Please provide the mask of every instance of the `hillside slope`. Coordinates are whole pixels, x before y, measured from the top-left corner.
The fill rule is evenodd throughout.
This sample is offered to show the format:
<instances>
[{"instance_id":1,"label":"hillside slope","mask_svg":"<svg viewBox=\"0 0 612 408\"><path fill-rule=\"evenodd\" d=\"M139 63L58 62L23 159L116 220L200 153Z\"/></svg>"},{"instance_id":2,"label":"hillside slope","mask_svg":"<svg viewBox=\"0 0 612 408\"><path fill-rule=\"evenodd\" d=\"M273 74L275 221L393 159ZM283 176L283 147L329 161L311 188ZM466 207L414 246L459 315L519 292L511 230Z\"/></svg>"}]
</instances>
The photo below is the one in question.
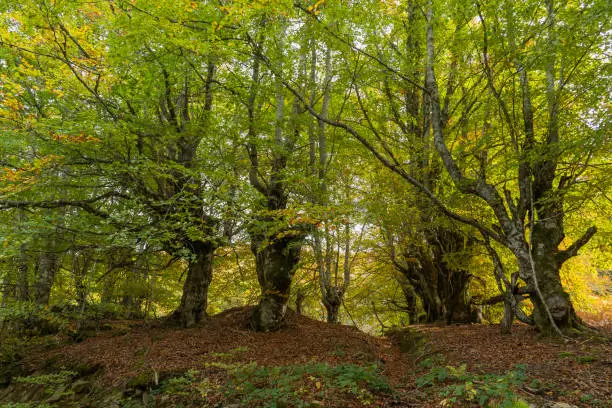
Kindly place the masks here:
<instances>
[{"instance_id":1,"label":"hillside slope","mask_svg":"<svg viewBox=\"0 0 612 408\"><path fill-rule=\"evenodd\" d=\"M542 405L551 401L564 401L581 406L610 406L612 367L612 349L609 343L591 339L568 343L538 340L536 331L518 324L512 336L501 337L496 326L421 326L393 331L388 337L372 337L350 326L331 325L289 312L286 328L274 333L257 333L248 329L251 307L229 310L213 317L199 327L182 329L134 321L108 321L105 330L79 343L64 343L46 350L32 350L22 361L23 374L0 392L0 402L44 403L48 406L162 407L319 406L345 407L354 406L440 406L441 402L449 406L486 406L520 399Z\"/></svg>"}]
</instances>

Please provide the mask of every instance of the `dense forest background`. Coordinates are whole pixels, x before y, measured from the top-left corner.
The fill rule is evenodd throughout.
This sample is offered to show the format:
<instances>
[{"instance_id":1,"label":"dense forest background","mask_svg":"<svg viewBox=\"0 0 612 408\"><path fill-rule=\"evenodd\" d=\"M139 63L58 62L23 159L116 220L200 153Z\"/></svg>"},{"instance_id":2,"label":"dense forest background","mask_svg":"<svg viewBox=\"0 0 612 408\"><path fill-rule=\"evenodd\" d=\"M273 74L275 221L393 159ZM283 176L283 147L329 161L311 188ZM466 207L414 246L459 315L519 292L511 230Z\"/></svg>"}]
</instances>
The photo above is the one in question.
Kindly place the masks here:
<instances>
[{"instance_id":1,"label":"dense forest background","mask_svg":"<svg viewBox=\"0 0 612 408\"><path fill-rule=\"evenodd\" d=\"M353 324L374 334L392 326L428 322L501 322L507 332L515 317L553 335L587 328L576 312L597 314L609 309L612 233L610 7L607 1L484 2L352 1L237 1L231 2L124 1L84 2L43 0L1 3L0 48L0 268L2 319L56 310L83 318L96 312L142 318L169 316L182 326L191 326L211 315L235 306L256 305L251 327L262 332L280 328L287 306L316 319Z\"/></svg>"}]
</instances>

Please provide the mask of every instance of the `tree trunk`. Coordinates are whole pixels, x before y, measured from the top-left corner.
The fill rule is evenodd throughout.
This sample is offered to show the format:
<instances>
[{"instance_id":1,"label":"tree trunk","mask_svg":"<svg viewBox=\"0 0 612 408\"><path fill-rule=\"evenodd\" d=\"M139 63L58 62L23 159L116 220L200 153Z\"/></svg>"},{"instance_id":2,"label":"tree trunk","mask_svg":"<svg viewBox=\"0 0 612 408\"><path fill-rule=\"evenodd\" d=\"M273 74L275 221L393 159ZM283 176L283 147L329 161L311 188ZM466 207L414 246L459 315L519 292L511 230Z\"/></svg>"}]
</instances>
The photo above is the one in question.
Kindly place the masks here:
<instances>
[{"instance_id":1,"label":"tree trunk","mask_svg":"<svg viewBox=\"0 0 612 408\"><path fill-rule=\"evenodd\" d=\"M425 322L430 323L441 321L446 315L446 308L439 297L437 283L438 277L436 271L430 270L429 272L425 272L422 274L431 278L427 281L423 281L420 285L416 284L415 289L421 299L421 301L425 314Z\"/></svg>"},{"instance_id":2,"label":"tree trunk","mask_svg":"<svg viewBox=\"0 0 612 408\"><path fill-rule=\"evenodd\" d=\"M453 278L446 287L447 297L444 302L446 310L446 318L447 324L456 323L478 323L479 321L476 311L472 309L472 307L468 293L469 281L469 274L465 271L453 271L450 276Z\"/></svg>"},{"instance_id":3,"label":"tree trunk","mask_svg":"<svg viewBox=\"0 0 612 408\"><path fill-rule=\"evenodd\" d=\"M212 280L214 255L216 247L212 242L192 242L187 246L191 248L194 257L189 264L180 305L173 315L180 323L183 327L190 327L200 322L206 318L207 300L209 286Z\"/></svg>"},{"instance_id":4,"label":"tree trunk","mask_svg":"<svg viewBox=\"0 0 612 408\"><path fill-rule=\"evenodd\" d=\"M30 291L28 279L28 259L26 255L24 246L22 246L20 250L20 255L18 259L17 275L16 294L16 299L20 301L26 301L30 300Z\"/></svg>"},{"instance_id":5,"label":"tree trunk","mask_svg":"<svg viewBox=\"0 0 612 408\"><path fill-rule=\"evenodd\" d=\"M300 258L301 240L294 237L285 237L268 242L260 238L252 238L251 248L256 258L256 268L258 280L261 288L261 299L252 316L252 327L258 331L272 331L277 330L282 326L290 293L290 288L293 277Z\"/></svg>"},{"instance_id":6,"label":"tree trunk","mask_svg":"<svg viewBox=\"0 0 612 408\"><path fill-rule=\"evenodd\" d=\"M500 331L502 335L511 334L512 326L514 319L515 315L514 310L512 303L508 299L504 299L504 313L501 321L500 322Z\"/></svg>"},{"instance_id":7,"label":"tree trunk","mask_svg":"<svg viewBox=\"0 0 612 408\"><path fill-rule=\"evenodd\" d=\"M116 297L115 290L116 282L116 278L113 273L112 267L109 263L107 271L104 277L104 282L101 297L101 303L109 304L114 302Z\"/></svg>"},{"instance_id":8,"label":"tree trunk","mask_svg":"<svg viewBox=\"0 0 612 408\"><path fill-rule=\"evenodd\" d=\"M466 270L449 264L446 258L450 255L457 252L469 252L472 244L458 232L442 228L437 228L426 231L422 231L424 243L417 246L406 244L402 251L402 256L399 260L392 251L393 262L396 268L402 273L414 292L421 300L422 306L426 316L424 321L431 323L444 320L448 323L463 323L474 322L475 317L471 307L471 302L466 293L469 283L470 275ZM412 293L404 291L409 306L415 302L411 297Z\"/></svg>"},{"instance_id":9,"label":"tree trunk","mask_svg":"<svg viewBox=\"0 0 612 408\"><path fill-rule=\"evenodd\" d=\"M518 261L520 276L527 284L527 291L534 308L533 315L527 319L543 333L548 334L567 332L572 329L585 329L584 323L576 314L569 296L562 286L560 271L563 262L576 254L578 250L586 243L595 232L594 228L588 231L566 250L560 251L558 247L564 237L562 221L558 218L551 216L543 217L544 211L540 210L542 219L535 221L531 229L531 242L526 242L521 236L516 239L523 242L512 242L511 246ZM524 320L525 316L517 316ZM515 309L515 313L520 312Z\"/></svg>"},{"instance_id":10,"label":"tree trunk","mask_svg":"<svg viewBox=\"0 0 612 408\"><path fill-rule=\"evenodd\" d=\"M323 299L324 305L326 309L327 313L327 322L334 324L339 322L339 311L344 293L342 290L334 286L326 288L326 294Z\"/></svg>"},{"instance_id":11,"label":"tree trunk","mask_svg":"<svg viewBox=\"0 0 612 408\"><path fill-rule=\"evenodd\" d=\"M144 256L140 253L137 258L132 271L130 271L131 277L136 283L136 291L133 292L131 296L130 303L126 305L128 318L140 319L146 317L145 305L150 291L144 289L148 287L148 266L144 260Z\"/></svg>"},{"instance_id":12,"label":"tree trunk","mask_svg":"<svg viewBox=\"0 0 612 408\"><path fill-rule=\"evenodd\" d=\"M268 214L259 216L250 228L251 249L256 259L256 270L261 290L261 299L252 316L251 325L256 331L271 331L279 329L282 325L287 307L291 283L300 258L300 252L305 233L303 226L283 227L276 225L279 220L276 216L286 222L281 212L287 208L288 196L285 183L285 171L289 158L288 154L295 149L295 143L299 134L299 128L295 127L294 132L285 132L285 91L281 76L275 74L275 103L276 107L274 133L269 139L273 146L268 155L260 154L261 138L257 131L255 119L256 107L255 101L258 98L260 60L259 56L255 55L253 61L250 92L247 104L249 122L247 147L251 164L249 172L249 182L260 193L264 200L262 206ZM260 157L270 157L270 168L265 176L260 166ZM281 33L276 42L280 54L283 54L284 46L283 41L284 35ZM294 115L298 113L296 100L293 111ZM281 32L284 32L285 20ZM278 68L282 73L282 65Z\"/></svg>"},{"instance_id":13,"label":"tree trunk","mask_svg":"<svg viewBox=\"0 0 612 408\"><path fill-rule=\"evenodd\" d=\"M38 304L43 306L48 305L51 291L55 278L55 276L60 266L60 260L58 255L53 252L44 252L39 256L37 282L35 286L34 295L34 301Z\"/></svg>"},{"instance_id":14,"label":"tree trunk","mask_svg":"<svg viewBox=\"0 0 612 408\"><path fill-rule=\"evenodd\" d=\"M581 328L585 325L575 312L568 293L563 288L560 276L561 265L556 261L555 254L544 244L534 237L535 247L533 253L533 266L523 274L533 276L527 282L531 292L530 297L534 307L533 318L536 327L542 332L548 334L554 334L555 329L550 318L562 332L572 328ZM535 279L533 278L535 269Z\"/></svg>"},{"instance_id":15,"label":"tree trunk","mask_svg":"<svg viewBox=\"0 0 612 408\"><path fill-rule=\"evenodd\" d=\"M10 275L7 273L4 277L2 283L2 300L1 307L5 307L8 303L9 299L13 299L15 296L15 286L11 281Z\"/></svg>"},{"instance_id":16,"label":"tree trunk","mask_svg":"<svg viewBox=\"0 0 612 408\"><path fill-rule=\"evenodd\" d=\"M419 316L417 304L417 295L415 291L413 286L408 282L404 275L401 275L400 280L400 286L404 295L406 303L406 307L409 319L409 324L415 324L419 323Z\"/></svg>"},{"instance_id":17,"label":"tree trunk","mask_svg":"<svg viewBox=\"0 0 612 408\"><path fill-rule=\"evenodd\" d=\"M303 303L305 296L303 290L300 288L297 293L296 298L296 313L301 316L303 313Z\"/></svg>"},{"instance_id":18,"label":"tree trunk","mask_svg":"<svg viewBox=\"0 0 612 408\"><path fill-rule=\"evenodd\" d=\"M88 290L87 283L87 276L91 259L91 255L86 252L75 251L73 255L72 264L72 273L74 280L74 285L76 296L77 306L80 311L84 311L87 301Z\"/></svg>"},{"instance_id":19,"label":"tree trunk","mask_svg":"<svg viewBox=\"0 0 612 408\"><path fill-rule=\"evenodd\" d=\"M327 322L332 324L336 324L339 323L339 314L340 304L338 303L329 303L325 305L327 313Z\"/></svg>"},{"instance_id":20,"label":"tree trunk","mask_svg":"<svg viewBox=\"0 0 612 408\"><path fill-rule=\"evenodd\" d=\"M469 274L464 271L456 271L452 270L442 263L440 263L429 268L420 269L419 274L425 278L414 284L414 289L416 293L421 299L422 305L426 316L424 320L428 323L432 323L445 320L447 324L456 323L465 323L474 322L474 315L471 309L471 304L466 294L469 282Z\"/></svg>"}]
</instances>

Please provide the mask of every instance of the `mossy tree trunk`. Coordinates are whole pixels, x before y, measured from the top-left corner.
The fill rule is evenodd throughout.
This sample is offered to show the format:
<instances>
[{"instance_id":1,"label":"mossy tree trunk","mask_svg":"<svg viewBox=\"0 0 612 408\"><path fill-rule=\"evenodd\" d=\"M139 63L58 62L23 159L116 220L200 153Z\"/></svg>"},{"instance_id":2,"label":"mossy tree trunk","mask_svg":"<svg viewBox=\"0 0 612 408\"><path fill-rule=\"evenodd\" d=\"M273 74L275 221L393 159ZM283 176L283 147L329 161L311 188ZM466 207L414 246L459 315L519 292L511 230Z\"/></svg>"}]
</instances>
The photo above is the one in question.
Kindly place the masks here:
<instances>
[{"instance_id":1,"label":"mossy tree trunk","mask_svg":"<svg viewBox=\"0 0 612 408\"><path fill-rule=\"evenodd\" d=\"M206 311L208 303L208 290L213 277L213 272L214 254L216 247L213 242L207 242L198 241L189 243L188 247L190 248L193 256L189 263L180 305L174 314L182 326L189 327L199 323L206 318Z\"/></svg>"},{"instance_id":2,"label":"mossy tree trunk","mask_svg":"<svg viewBox=\"0 0 612 408\"><path fill-rule=\"evenodd\" d=\"M301 240L290 237L268 240L252 236L252 250L256 260L256 271L261 290L261 298L253 314L252 323L253 328L258 331L272 331L277 330L282 326L288 302L292 280L300 258Z\"/></svg>"},{"instance_id":3,"label":"mossy tree trunk","mask_svg":"<svg viewBox=\"0 0 612 408\"><path fill-rule=\"evenodd\" d=\"M418 246L410 243L395 243L392 238L389 243L393 264L402 275L405 280L403 285L410 285L411 289L405 288L406 301L413 309L416 302L415 295L420 299L425 317L424 321L429 323L445 320L448 324L474 322L474 315L469 297L467 293L471 275L464 267L457 265L466 262L461 260L452 263L448 260L456 253L469 254L472 244L460 232L442 228L435 228L428 231L423 232L423 244ZM397 256L395 246L399 245L401 253ZM417 319L411 316L410 323L416 323ZM417 311L412 311L413 316Z\"/></svg>"},{"instance_id":4,"label":"mossy tree trunk","mask_svg":"<svg viewBox=\"0 0 612 408\"><path fill-rule=\"evenodd\" d=\"M60 266L60 258L58 254L54 252L42 252L39 257L36 272L36 283L34 289L34 301L38 304L44 306L48 305L51 292L55 279L55 277Z\"/></svg>"},{"instance_id":5,"label":"mossy tree trunk","mask_svg":"<svg viewBox=\"0 0 612 408\"><path fill-rule=\"evenodd\" d=\"M22 245L20 249L20 253L17 259L17 280L15 293L16 299L22 301L26 301L30 300L29 272L29 261L25 245Z\"/></svg>"}]
</instances>

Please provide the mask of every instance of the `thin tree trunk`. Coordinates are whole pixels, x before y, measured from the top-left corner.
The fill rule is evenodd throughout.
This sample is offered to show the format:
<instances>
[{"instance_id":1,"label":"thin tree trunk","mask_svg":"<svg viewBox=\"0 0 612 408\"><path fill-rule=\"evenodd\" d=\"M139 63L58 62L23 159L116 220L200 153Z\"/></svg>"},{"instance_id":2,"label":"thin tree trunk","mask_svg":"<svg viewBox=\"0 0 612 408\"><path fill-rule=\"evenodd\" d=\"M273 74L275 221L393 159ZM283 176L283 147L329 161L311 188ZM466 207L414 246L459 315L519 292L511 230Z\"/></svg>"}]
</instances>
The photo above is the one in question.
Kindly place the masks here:
<instances>
[{"instance_id":1,"label":"thin tree trunk","mask_svg":"<svg viewBox=\"0 0 612 408\"><path fill-rule=\"evenodd\" d=\"M111 262L108 262L107 270L104 276L104 280L102 292L101 297L101 303L114 303L116 295L115 293L116 279L113 272L113 267Z\"/></svg>"},{"instance_id":2,"label":"thin tree trunk","mask_svg":"<svg viewBox=\"0 0 612 408\"><path fill-rule=\"evenodd\" d=\"M10 274L6 273L2 281L2 300L1 307L6 307L8 303L9 299L15 299L15 285L11 281Z\"/></svg>"},{"instance_id":3,"label":"thin tree trunk","mask_svg":"<svg viewBox=\"0 0 612 408\"><path fill-rule=\"evenodd\" d=\"M344 271L342 284L338 280L338 261L335 267L335 275L332 279L332 236L327 224L324 235L326 247L323 254L323 241L321 232L315 230L314 237L314 245L316 262L318 267L322 301L327 311L327 322L332 323L338 323L339 309L345 292L350 280L350 234L345 238ZM320 118L318 122L318 165L311 155L312 174L317 175L318 186L313 202L325 207L328 203L327 167L328 159L326 125L325 121L328 117L331 94L332 65L331 50L328 46L325 52L325 64L323 86L323 97ZM311 82L314 90L314 70L311 74ZM316 63L315 54L313 50L312 65ZM313 146L314 135L311 133L310 139ZM346 230L350 233L350 228L347 223Z\"/></svg>"},{"instance_id":4,"label":"thin tree trunk","mask_svg":"<svg viewBox=\"0 0 612 408\"><path fill-rule=\"evenodd\" d=\"M297 293L296 298L296 313L301 316L303 313L303 302L305 298L304 291L300 288Z\"/></svg>"},{"instance_id":5,"label":"thin tree trunk","mask_svg":"<svg viewBox=\"0 0 612 408\"><path fill-rule=\"evenodd\" d=\"M75 251L73 255L72 264L72 274L74 278L74 283L76 295L77 306L79 310L84 310L86 306L87 292L87 284L86 280L90 262L91 259L88 253L84 252Z\"/></svg>"},{"instance_id":6,"label":"thin tree trunk","mask_svg":"<svg viewBox=\"0 0 612 408\"><path fill-rule=\"evenodd\" d=\"M15 260L17 264L17 273L15 289L15 298L19 301L30 301L31 289L29 283L29 261L26 244L20 244L19 253ZM17 210L17 229L21 226L25 220L25 212L21 210Z\"/></svg>"},{"instance_id":7,"label":"thin tree trunk","mask_svg":"<svg viewBox=\"0 0 612 408\"><path fill-rule=\"evenodd\" d=\"M38 304L43 306L48 305L52 287L54 283L56 274L60 266L60 258L55 252L44 252L39 256L37 272L38 272L37 281L34 290L34 301Z\"/></svg>"},{"instance_id":8,"label":"thin tree trunk","mask_svg":"<svg viewBox=\"0 0 612 408\"><path fill-rule=\"evenodd\" d=\"M30 300L30 292L28 276L29 269L28 260L25 250L25 246L23 244L20 249L20 254L17 261L18 262L17 269L16 299L20 301L26 301Z\"/></svg>"},{"instance_id":9,"label":"thin tree trunk","mask_svg":"<svg viewBox=\"0 0 612 408\"><path fill-rule=\"evenodd\" d=\"M504 313L501 321L500 322L500 330L501 334L511 334L513 321L514 321L514 315L515 317L513 305L511 303L508 299L504 299Z\"/></svg>"}]
</instances>

